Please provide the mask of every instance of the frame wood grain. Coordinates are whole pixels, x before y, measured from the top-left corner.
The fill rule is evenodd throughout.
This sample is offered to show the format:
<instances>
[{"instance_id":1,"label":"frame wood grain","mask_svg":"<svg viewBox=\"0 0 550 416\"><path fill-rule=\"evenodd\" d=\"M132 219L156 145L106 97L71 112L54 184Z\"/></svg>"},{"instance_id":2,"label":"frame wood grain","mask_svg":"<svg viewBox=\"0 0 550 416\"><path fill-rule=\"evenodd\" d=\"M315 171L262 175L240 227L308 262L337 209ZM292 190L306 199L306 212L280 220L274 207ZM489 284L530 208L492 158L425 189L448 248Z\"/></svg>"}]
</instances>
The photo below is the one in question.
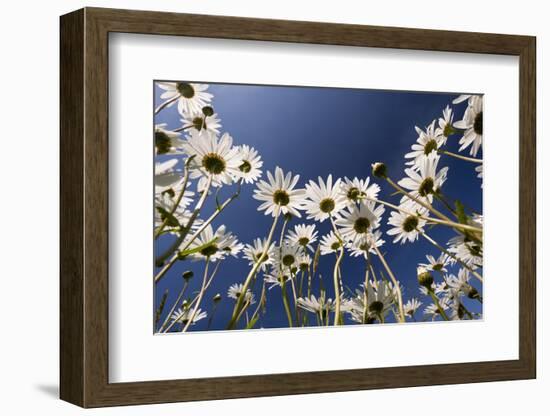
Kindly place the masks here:
<instances>
[{"instance_id":1,"label":"frame wood grain","mask_svg":"<svg viewBox=\"0 0 550 416\"><path fill-rule=\"evenodd\" d=\"M522 36L319 23L92 8L85 8L60 17L61 36L60 51L61 77L60 107L61 113L61 164L60 329L60 395L62 399L83 407L91 407L342 391L536 378L535 274L536 224L536 174L535 161L536 93L535 84L536 42L534 37ZM519 338L519 360L316 372L127 383L109 383L108 376L108 61L108 36L109 32L117 32L337 45L513 55L520 57L520 141L518 145L520 157L520 191Z\"/></svg>"}]
</instances>

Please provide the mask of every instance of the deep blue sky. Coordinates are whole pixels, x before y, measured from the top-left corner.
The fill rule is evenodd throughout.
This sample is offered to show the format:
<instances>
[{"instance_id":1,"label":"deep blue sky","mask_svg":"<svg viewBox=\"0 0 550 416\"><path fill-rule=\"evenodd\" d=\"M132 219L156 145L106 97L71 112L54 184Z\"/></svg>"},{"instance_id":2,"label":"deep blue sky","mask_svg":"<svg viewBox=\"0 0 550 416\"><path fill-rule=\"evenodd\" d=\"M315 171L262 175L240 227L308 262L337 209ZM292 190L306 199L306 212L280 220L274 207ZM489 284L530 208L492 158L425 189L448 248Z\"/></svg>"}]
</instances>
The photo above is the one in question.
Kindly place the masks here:
<instances>
[{"instance_id":1,"label":"deep blue sky","mask_svg":"<svg viewBox=\"0 0 550 416\"><path fill-rule=\"evenodd\" d=\"M390 177L397 181L404 176L404 156L418 137L413 126L425 127L435 118L440 117L443 109L457 94L428 93L351 89L210 84L209 92L214 94L213 105L221 120L223 132L231 133L235 144L247 144L257 149L264 160L263 171L274 170L275 166L300 174L299 186L303 187L307 181L331 174L335 177L363 178L369 176L381 186L381 199L396 203L400 198L392 194L390 186L371 176L371 162L382 161L387 164ZM392 244L390 236L385 235L386 244L381 248L396 276L405 287L404 298L417 297L424 303L416 317L421 318L421 311L431 302L419 294L416 273L417 263L426 262L425 254L439 255L440 251L421 238L413 244ZM255 185L244 185L240 196L214 223L214 228L223 223L245 243L266 235L273 219L256 210L260 202L252 198ZM439 166L449 166L449 175L442 192L450 199L460 199L464 204L477 212L482 212L482 194L479 181L474 171L474 164L443 156ZM214 317L211 329L225 329L233 307L233 301L225 296L231 283L244 281L249 269L246 259L230 259L225 261L203 301L202 309L211 310L213 296L220 292L223 297ZM199 290L204 262L183 261L175 265L155 288L155 307L165 290L169 288L168 306L173 303L183 283L181 275L184 270L194 270L192 290ZM267 328L288 326L281 301L281 291L278 286L268 292L268 313L257 325ZM364 280L364 259L346 256L342 266L344 285L354 289ZM333 297L331 279L334 260L333 256L321 256L320 267L329 296ZM155 123L167 123L171 129L182 126L174 105L155 117ZM428 233L443 245L454 233L445 228L436 227ZM458 153L459 135L449 137L447 149ZM473 312L480 312L479 303L465 299L464 304ZM320 237L329 231L330 225L326 221L317 225ZM466 103L454 106L456 120L462 117ZM388 229L387 222L390 213L387 209L380 227L384 235ZM205 330L207 323L207 318L194 325L193 330ZM155 106L159 105L161 89L154 87ZM318 295L319 279L314 279L314 293ZM304 221L304 216L289 223L289 227ZM156 251L166 246L166 239L156 245ZM214 205L207 203L205 212L211 213ZM255 289L257 300L261 284L257 283ZM471 283L480 290L479 284L472 279Z\"/></svg>"}]
</instances>

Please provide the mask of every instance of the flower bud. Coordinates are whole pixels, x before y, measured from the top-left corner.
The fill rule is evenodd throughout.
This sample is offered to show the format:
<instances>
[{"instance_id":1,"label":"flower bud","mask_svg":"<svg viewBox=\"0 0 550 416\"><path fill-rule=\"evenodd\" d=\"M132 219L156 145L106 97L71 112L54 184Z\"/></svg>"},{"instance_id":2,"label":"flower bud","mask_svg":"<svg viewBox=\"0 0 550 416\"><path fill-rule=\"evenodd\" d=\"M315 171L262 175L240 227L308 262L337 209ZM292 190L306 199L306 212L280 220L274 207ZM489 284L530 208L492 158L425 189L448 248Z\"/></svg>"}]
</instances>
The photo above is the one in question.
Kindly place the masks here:
<instances>
[{"instance_id":1,"label":"flower bud","mask_svg":"<svg viewBox=\"0 0 550 416\"><path fill-rule=\"evenodd\" d=\"M217 293L213 298L213 302L217 303L218 302L222 299L222 297L220 293Z\"/></svg>"},{"instance_id":2,"label":"flower bud","mask_svg":"<svg viewBox=\"0 0 550 416\"><path fill-rule=\"evenodd\" d=\"M372 167L372 172L373 176L380 178L386 178L387 176L387 168L385 164L380 162L376 162L371 165Z\"/></svg>"},{"instance_id":3,"label":"flower bud","mask_svg":"<svg viewBox=\"0 0 550 416\"><path fill-rule=\"evenodd\" d=\"M188 281L193 277L194 273L191 271L186 271L182 273L182 278Z\"/></svg>"},{"instance_id":4,"label":"flower bud","mask_svg":"<svg viewBox=\"0 0 550 416\"><path fill-rule=\"evenodd\" d=\"M418 283L422 286L429 290L433 290L432 289L431 287L434 281L433 277L430 272L426 269L420 266L417 270L417 275Z\"/></svg>"}]
</instances>

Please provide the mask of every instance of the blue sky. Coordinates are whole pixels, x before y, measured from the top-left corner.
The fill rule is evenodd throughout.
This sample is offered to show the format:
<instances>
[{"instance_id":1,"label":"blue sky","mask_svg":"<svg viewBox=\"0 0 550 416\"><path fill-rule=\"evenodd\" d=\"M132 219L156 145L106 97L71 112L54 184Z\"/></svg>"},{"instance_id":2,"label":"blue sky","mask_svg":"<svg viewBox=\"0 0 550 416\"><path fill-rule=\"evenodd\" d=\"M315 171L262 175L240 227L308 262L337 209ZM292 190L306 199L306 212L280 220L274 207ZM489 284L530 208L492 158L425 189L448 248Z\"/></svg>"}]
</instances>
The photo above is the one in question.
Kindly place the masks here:
<instances>
[{"instance_id":1,"label":"blue sky","mask_svg":"<svg viewBox=\"0 0 550 416\"><path fill-rule=\"evenodd\" d=\"M212 104L221 119L222 131L231 134L235 144L248 144L258 150L264 162L263 170L274 170L275 166L300 175L299 185L303 188L307 181L331 174L335 177L369 177L381 186L380 198L393 203L399 201L387 184L371 176L371 163L378 161L386 163L390 177L397 181L404 176L404 156L418 137L413 126L425 127L434 119L440 117L442 111L458 94L452 94L351 89L211 84L209 90L214 96ZM426 261L425 255L431 254L437 257L441 252L423 239L411 244L393 244L390 236L385 235L382 250L397 278L404 286L404 298L416 297L423 301L422 311L430 302L419 294L416 273L418 263ZM213 223L214 227L223 224L244 243L250 243L255 237L265 237L273 219L256 210L260 202L252 198L255 185L244 185L238 199ZM442 190L449 200L459 199L467 208L482 213L482 191L472 163L443 156L439 166L449 166L449 176ZM226 296L228 287L235 282L243 282L249 270L248 262L244 259L230 259L224 261L201 306L208 311L212 310L212 297L219 292L223 297L212 320L210 330L225 329L235 302ZM168 306L173 303L183 283L182 272L190 269L195 275L190 284L191 291L198 290L204 266L202 262L183 261L176 264L155 287L155 308L165 290L169 289ZM256 327L273 328L288 326L281 298L281 289L277 287L268 291L267 312ZM364 259L346 256L342 264L344 285L354 290L364 280ZM181 126L180 118L175 105L160 112L155 119L155 123L167 123L170 130ZM330 298L334 294L330 280L334 261L333 256L322 256L319 268ZM444 245L454 232L442 227L436 227L428 231L430 236ZM457 153L459 135L449 137L446 149ZM481 312L480 303L465 298L464 304L472 312ZM156 254L168 245L168 237L159 239L155 245ZM466 103L453 106L456 120L462 117ZM326 221L317 225L320 237L329 232L329 225ZM192 326L193 331L206 329L209 320L205 319ZM300 223L313 223L304 217L290 221L289 228ZM382 221L381 232L386 233L389 214L387 209ZM160 89L154 87L155 107L160 103ZM215 209L211 199L204 208L208 215ZM313 279L314 293L318 294L319 279ZM258 299L261 285L256 284L255 292ZM472 279L471 283L481 292L481 287ZM223 195L229 195L234 191L225 189Z\"/></svg>"}]
</instances>

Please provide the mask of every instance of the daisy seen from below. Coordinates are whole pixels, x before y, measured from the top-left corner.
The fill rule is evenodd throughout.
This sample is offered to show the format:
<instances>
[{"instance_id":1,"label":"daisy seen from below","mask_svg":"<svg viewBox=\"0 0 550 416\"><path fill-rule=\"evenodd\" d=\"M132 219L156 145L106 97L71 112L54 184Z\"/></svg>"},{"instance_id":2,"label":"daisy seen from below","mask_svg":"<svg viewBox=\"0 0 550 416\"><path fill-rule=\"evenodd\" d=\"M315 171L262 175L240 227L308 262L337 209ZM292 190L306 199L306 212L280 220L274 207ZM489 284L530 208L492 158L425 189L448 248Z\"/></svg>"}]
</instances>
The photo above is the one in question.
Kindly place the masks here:
<instances>
[{"instance_id":1,"label":"daisy seen from below","mask_svg":"<svg viewBox=\"0 0 550 416\"><path fill-rule=\"evenodd\" d=\"M155 147L155 151L157 155L168 154L176 154L181 153L181 149L183 146L184 142L181 138L181 133L172 131L166 129L166 123L155 125L154 131Z\"/></svg>"},{"instance_id":2,"label":"daisy seen from below","mask_svg":"<svg viewBox=\"0 0 550 416\"><path fill-rule=\"evenodd\" d=\"M275 244L276 243L272 242L267 250L266 249L267 240L265 237L264 239L256 238L252 245L248 244L244 247L243 252L243 257L249 260L249 265L254 265L257 261L261 262L260 266L260 270L265 271L269 265L273 264L275 253ZM265 249L266 253L263 255Z\"/></svg>"},{"instance_id":3,"label":"daisy seen from below","mask_svg":"<svg viewBox=\"0 0 550 416\"><path fill-rule=\"evenodd\" d=\"M238 172L236 172L236 177L242 179L246 183L250 184L255 182L262 176L262 172L261 167L263 166L263 162L259 154L253 147L246 145L240 145L239 148L239 155L240 163Z\"/></svg>"},{"instance_id":4,"label":"daisy seen from below","mask_svg":"<svg viewBox=\"0 0 550 416\"><path fill-rule=\"evenodd\" d=\"M469 238L463 235L459 235L450 239L448 243L448 251L454 255L465 264L474 270L483 265L483 247L479 242L473 241Z\"/></svg>"},{"instance_id":5,"label":"daisy seen from below","mask_svg":"<svg viewBox=\"0 0 550 416\"><path fill-rule=\"evenodd\" d=\"M258 208L259 211L264 211L265 215L271 215L274 217L280 214L290 214L296 217L301 217L299 210L302 210L303 199L305 195L305 189L295 189L299 179L299 175L293 176L290 171L285 175L283 171L280 167L276 167L274 174L267 172L267 181L261 180L256 184L257 188L254 192L253 198L263 202Z\"/></svg>"},{"instance_id":6,"label":"daisy seen from below","mask_svg":"<svg viewBox=\"0 0 550 416\"><path fill-rule=\"evenodd\" d=\"M330 231L330 233L322 237L320 241L320 251L321 255L325 255L335 253L339 251L342 246L342 243L338 236L333 232L335 231Z\"/></svg>"},{"instance_id":7,"label":"daisy seen from below","mask_svg":"<svg viewBox=\"0 0 550 416\"><path fill-rule=\"evenodd\" d=\"M240 297L243 292L243 287L245 286L241 283L236 283L232 285L231 285L228 290L227 295L229 298L236 300ZM247 289L245 294L244 297L244 301L250 303L248 304L253 304L255 303L255 299L254 294L249 290L251 289Z\"/></svg>"},{"instance_id":8,"label":"daisy seen from below","mask_svg":"<svg viewBox=\"0 0 550 416\"><path fill-rule=\"evenodd\" d=\"M286 243L283 243L283 245L279 247L276 247L275 252L274 266L276 270L283 271L290 271L291 275L297 271L298 265L298 260L301 256L301 250L299 246L294 245Z\"/></svg>"},{"instance_id":9,"label":"daisy seen from below","mask_svg":"<svg viewBox=\"0 0 550 416\"><path fill-rule=\"evenodd\" d=\"M413 242L417 240L420 232L423 231L423 228L426 224L426 220L420 217L426 215L428 211L426 208L420 206L412 201L408 200L400 205L400 211L392 211L388 220L388 225L393 226L387 232L387 234L394 237L393 243L398 243Z\"/></svg>"},{"instance_id":10,"label":"daisy seen from below","mask_svg":"<svg viewBox=\"0 0 550 416\"><path fill-rule=\"evenodd\" d=\"M187 324L189 320L193 310L186 308L179 308L171 315L171 321L174 323L181 323L185 325ZM196 312L191 323L192 326L199 321L207 317L207 312L203 311L199 308Z\"/></svg>"},{"instance_id":11,"label":"daisy seen from below","mask_svg":"<svg viewBox=\"0 0 550 416\"><path fill-rule=\"evenodd\" d=\"M311 297L298 298L296 302L298 307L314 314L326 316L329 312L334 310L335 305L331 298L325 299L324 291L321 296L317 297L314 295L309 296Z\"/></svg>"},{"instance_id":12,"label":"daisy seen from below","mask_svg":"<svg viewBox=\"0 0 550 416\"><path fill-rule=\"evenodd\" d=\"M358 257L362 256L366 259L368 259L370 254L376 255L375 247L377 248L382 246L385 242L382 238L382 233L378 230L371 233L368 233L355 241L346 243L346 247L350 252L351 257Z\"/></svg>"},{"instance_id":13,"label":"daisy seen from below","mask_svg":"<svg viewBox=\"0 0 550 416\"><path fill-rule=\"evenodd\" d=\"M426 259L428 260L428 263L423 263L418 265L425 267L426 269L431 271L448 272L447 266L456 263L450 256L445 253L441 253L437 259L431 255L426 255Z\"/></svg>"},{"instance_id":14,"label":"daisy seen from below","mask_svg":"<svg viewBox=\"0 0 550 416\"><path fill-rule=\"evenodd\" d=\"M425 131L415 126L415 129L418 135L417 141L411 147L412 151L405 155L405 159L413 159L405 163L406 165L413 166L413 169L419 169L420 159L428 155L432 152L437 150L444 145L446 140L445 136L439 134L435 129L435 119L426 129Z\"/></svg>"},{"instance_id":15,"label":"daisy seen from below","mask_svg":"<svg viewBox=\"0 0 550 416\"><path fill-rule=\"evenodd\" d=\"M210 134L219 135L219 130L222 126L216 113L213 113L213 108L208 106L203 108L200 112L188 113L181 118L182 125L181 130L187 130L192 129L201 134Z\"/></svg>"},{"instance_id":16,"label":"daisy seen from below","mask_svg":"<svg viewBox=\"0 0 550 416\"><path fill-rule=\"evenodd\" d=\"M193 241L189 246L189 250L199 250L195 253L191 254L191 257L196 260L208 260L214 262L226 258L228 254L233 254L235 249L234 245L238 244L236 237L232 233L226 232L226 228L223 224L214 232L213 227L209 224Z\"/></svg>"},{"instance_id":17,"label":"daisy seen from below","mask_svg":"<svg viewBox=\"0 0 550 416\"><path fill-rule=\"evenodd\" d=\"M443 112L443 117L438 118L438 126L435 132L436 135L440 135L446 138L455 132L453 128L453 118L454 116L451 107L447 105Z\"/></svg>"},{"instance_id":18,"label":"daisy seen from below","mask_svg":"<svg viewBox=\"0 0 550 416\"><path fill-rule=\"evenodd\" d=\"M206 84L200 84L184 82L157 82L157 85L164 91L161 95L160 98L166 101L157 108L156 112L160 111L159 108L170 107L177 102L178 111L182 116L199 112L212 101L213 95L205 91L210 87Z\"/></svg>"},{"instance_id":19,"label":"daisy seen from below","mask_svg":"<svg viewBox=\"0 0 550 416\"><path fill-rule=\"evenodd\" d=\"M341 217L334 222L345 240L354 242L367 235L368 232L375 229L379 226L380 220L385 210L384 206L381 205L377 206L373 201L366 201L359 204L349 207L341 213Z\"/></svg>"},{"instance_id":20,"label":"daisy seen from below","mask_svg":"<svg viewBox=\"0 0 550 416\"><path fill-rule=\"evenodd\" d=\"M407 316L411 318L413 317L416 312L420 307L423 303L418 300L419 299L413 298L409 300L402 306L406 315Z\"/></svg>"},{"instance_id":21,"label":"daisy seen from below","mask_svg":"<svg viewBox=\"0 0 550 416\"><path fill-rule=\"evenodd\" d=\"M238 147L233 146L233 139L228 133L224 133L221 138L211 135L200 135L196 132L192 132L184 146L184 149L187 154L194 157L190 164L191 169L190 178L199 178L198 189L200 191L204 190L209 176L212 176L212 186L218 187L224 184L228 185L232 183L234 178L238 172L240 163Z\"/></svg>"},{"instance_id":22,"label":"daisy seen from below","mask_svg":"<svg viewBox=\"0 0 550 416\"><path fill-rule=\"evenodd\" d=\"M483 133L483 98L480 96L474 95L468 98L468 106L464 114L463 119L454 123L454 127L464 130L463 136L459 141L460 146L459 151L462 151L470 146L470 155L475 157L482 145Z\"/></svg>"},{"instance_id":23,"label":"daisy seen from below","mask_svg":"<svg viewBox=\"0 0 550 416\"><path fill-rule=\"evenodd\" d=\"M379 184L369 184L371 178L361 179L355 178L351 180L349 178L345 177L341 183L340 190L346 201L346 206L351 206L366 199L376 199L380 190Z\"/></svg>"},{"instance_id":24,"label":"daisy seen from below","mask_svg":"<svg viewBox=\"0 0 550 416\"><path fill-rule=\"evenodd\" d=\"M311 251L313 251L312 243L316 242L318 234L313 224L308 225L304 224L299 224L294 227L294 229L289 231L286 239L289 244L300 246Z\"/></svg>"},{"instance_id":25,"label":"daisy seen from below","mask_svg":"<svg viewBox=\"0 0 550 416\"><path fill-rule=\"evenodd\" d=\"M155 193L158 194L168 190L174 187L177 183L182 181L181 171L175 168L178 163L178 159L170 159L163 162L155 162L155 176L154 180L155 186Z\"/></svg>"},{"instance_id":26,"label":"daisy seen from below","mask_svg":"<svg viewBox=\"0 0 550 416\"><path fill-rule=\"evenodd\" d=\"M340 191L340 187L341 179L337 179L333 184L332 174L327 177L326 183L320 176L317 183L311 179L305 188L306 192L306 198L303 206L308 215L308 219L313 219L317 221L322 222L326 219L336 214L346 206L345 198Z\"/></svg>"},{"instance_id":27,"label":"daisy seen from below","mask_svg":"<svg viewBox=\"0 0 550 416\"><path fill-rule=\"evenodd\" d=\"M440 158L437 152L433 151L428 155L423 155L416 161L418 169L409 168L405 169L406 177L400 180L398 184L408 191L412 197L416 198L421 197L431 204L433 200L433 194L439 191L447 178L448 167L443 167L438 171L437 169ZM401 200L402 203L411 199L408 195L404 195Z\"/></svg>"}]
</instances>

